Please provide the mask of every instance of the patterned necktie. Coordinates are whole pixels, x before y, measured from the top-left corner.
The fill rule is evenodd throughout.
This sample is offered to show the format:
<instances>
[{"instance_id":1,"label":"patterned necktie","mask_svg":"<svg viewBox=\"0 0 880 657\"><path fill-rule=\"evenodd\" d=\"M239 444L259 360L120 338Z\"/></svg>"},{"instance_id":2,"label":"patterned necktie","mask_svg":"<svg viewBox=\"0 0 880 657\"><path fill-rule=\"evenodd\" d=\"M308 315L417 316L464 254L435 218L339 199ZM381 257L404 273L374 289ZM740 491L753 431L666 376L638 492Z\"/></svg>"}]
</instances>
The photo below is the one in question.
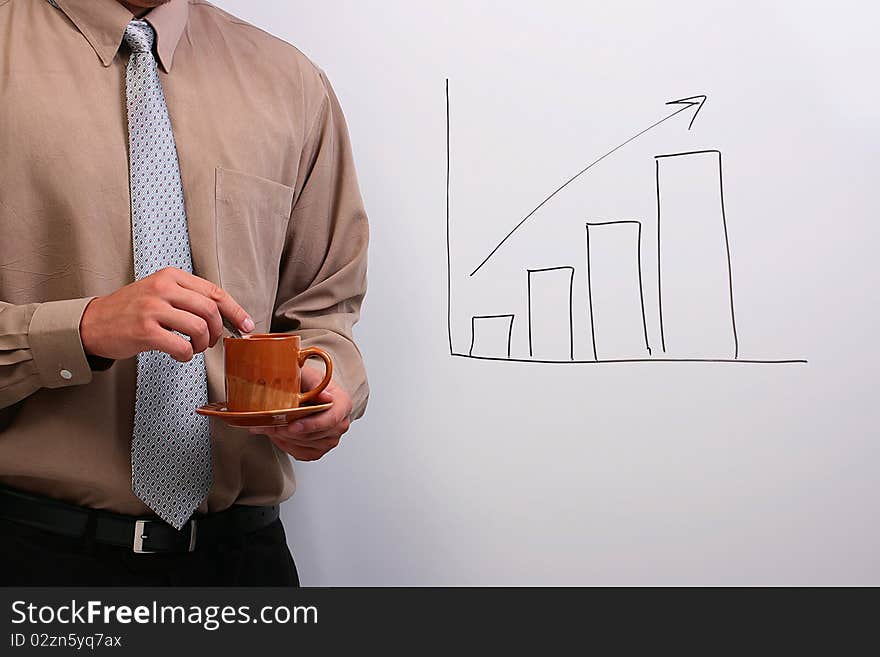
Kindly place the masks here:
<instances>
[{"instance_id":1,"label":"patterned necktie","mask_svg":"<svg viewBox=\"0 0 880 657\"><path fill-rule=\"evenodd\" d=\"M207 494L212 482L210 433L208 419L195 413L194 408L207 403L207 381L203 354L198 354L188 363L179 363L163 352L151 351L138 355L135 413L131 455L133 492L162 518L180 530ZM124 41L131 51L126 74L126 99L128 120L132 227L135 277L139 280L165 267L174 267L192 273L191 254L178 159L170 120L152 48L155 36L152 28L146 21L134 20L125 28Z\"/></svg>"}]
</instances>

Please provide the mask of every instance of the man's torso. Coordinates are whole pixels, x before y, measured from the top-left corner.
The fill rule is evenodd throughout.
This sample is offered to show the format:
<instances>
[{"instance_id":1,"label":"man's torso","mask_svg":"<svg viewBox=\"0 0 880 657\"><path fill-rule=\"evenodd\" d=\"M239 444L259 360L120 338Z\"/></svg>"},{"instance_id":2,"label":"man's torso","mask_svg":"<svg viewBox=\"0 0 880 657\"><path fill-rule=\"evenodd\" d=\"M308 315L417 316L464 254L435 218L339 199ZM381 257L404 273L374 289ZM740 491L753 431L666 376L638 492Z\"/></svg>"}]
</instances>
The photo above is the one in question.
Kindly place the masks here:
<instances>
[{"instance_id":1,"label":"man's torso","mask_svg":"<svg viewBox=\"0 0 880 657\"><path fill-rule=\"evenodd\" d=\"M0 300L22 304L108 294L132 281L132 251L125 101L125 54L121 53L106 68L83 36L56 8L33 0L12 0L0 6L0 196ZM294 198L302 145L325 94L318 71L296 49L203 3L190 3L188 23L175 51L171 73L160 72L173 127L183 184L195 274L223 286L254 318L258 333L270 330L285 235ZM92 384L56 390L43 389L12 408L0 411L0 482L93 507L140 514L145 508L130 491L130 450L136 367L131 359L95 374ZM232 503L274 503L291 495L295 486L289 459L268 441L214 425L214 488L202 510L222 509ZM222 355L215 348L207 354L210 399L223 399Z\"/></svg>"}]
</instances>

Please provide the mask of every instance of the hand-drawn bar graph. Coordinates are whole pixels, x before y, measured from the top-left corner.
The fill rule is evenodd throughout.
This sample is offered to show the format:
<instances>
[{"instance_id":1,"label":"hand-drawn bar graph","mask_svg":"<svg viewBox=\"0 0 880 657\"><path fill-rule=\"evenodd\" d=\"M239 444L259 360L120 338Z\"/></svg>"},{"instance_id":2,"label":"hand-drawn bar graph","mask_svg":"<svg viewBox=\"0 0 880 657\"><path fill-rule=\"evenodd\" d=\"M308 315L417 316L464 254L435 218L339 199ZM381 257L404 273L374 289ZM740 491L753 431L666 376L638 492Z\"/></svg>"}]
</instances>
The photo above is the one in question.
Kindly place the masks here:
<instances>
[{"instance_id":1,"label":"hand-drawn bar graph","mask_svg":"<svg viewBox=\"0 0 880 657\"><path fill-rule=\"evenodd\" d=\"M734 300L734 284L731 240L724 200L724 184L721 151L708 149L644 156L647 164L653 156L654 181L648 173L642 193L656 196L656 218L600 221L587 216L571 216L571 223L585 230L584 276L577 277L574 265L527 269L523 288L505 301L486 299L486 307L503 307L509 314L466 315L470 320L470 345L466 353L456 350L453 338L453 254L451 206L452 188L452 147L449 85L446 81L446 202L447 312L449 352L452 356L482 360L556 364L672 363L676 362L760 364L806 364L805 359L751 358L741 356ZM700 94L666 102L671 110L586 164L526 213L467 275L466 282L478 275L493 282L492 263L527 223L540 221L542 209L556 197L573 191L573 183L625 148L678 115L692 112L686 130L691 130L708 97ZM656 270L642 270L646 234L656 237ZM590 343L590 358L575 359L575 346ZM527 330L528 354L513 351L512 344L520 344ZM645 298L645 289L657 290L657 297ZM515 320L520 312L527 312L526 322ZM567 239L544 232L548 239ZM507 265L527 266L512 259ZM589 320L584 330L580 318Z\"/></svg>"},{"instance_id":2,"label":"hand-drawn bar graph","mask_svg":"<svg viewBox=\"0 0 880 657\"><path fill-rule=\"evenodd\" d=\"M641 264L641 247L642 225L640 221L610 221L606 222L590 222L586 224L586 254L588 297L593 357L597 360L601 358L617 358L648 357L651 353L647 330Z\"/></svg>"}]
</instances>

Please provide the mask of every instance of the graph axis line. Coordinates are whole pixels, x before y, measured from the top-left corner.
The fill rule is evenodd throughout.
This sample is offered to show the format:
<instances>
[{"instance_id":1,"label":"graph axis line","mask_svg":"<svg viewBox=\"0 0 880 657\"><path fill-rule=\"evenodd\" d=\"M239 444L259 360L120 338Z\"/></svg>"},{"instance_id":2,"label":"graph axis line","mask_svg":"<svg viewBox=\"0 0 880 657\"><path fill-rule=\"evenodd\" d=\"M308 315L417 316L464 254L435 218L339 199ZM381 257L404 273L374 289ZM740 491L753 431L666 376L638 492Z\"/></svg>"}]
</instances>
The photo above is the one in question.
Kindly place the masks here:
<instances>
[{"instance_id":1,"label":"graph axis line","mask_svg":"<svg viewBox=\"0 0 880 657\"><path fill-rule=\"evenodd\" d=\"M474 356L458 353L452 353L454 357L481 361L506 362L528 364L570 365L609 364L645 363L656 363L660 364L681 363L710 364L739 364L743 365L754 364L779 365L806 365L810 362L806 359L795 358L789 359L775 359L739 358L735 359L709 358L644 358L622 359L578 360L547 360Z\"/></svg>"},{"instance_id":2,"label":"graph axis line","mask_svg":"<svg viewBox=\"0 0 880 657\"><path fill-rule=\"evenodd\" d=\"M455 355L453 346L452 327L452 290L450 217L451 171L451 118L449 84L448 77L445 84L446 106L446 246L447 268L447 296L446 300L447 310L447 321L448 343L450 355Z\"/></svg>"}]
</instances>

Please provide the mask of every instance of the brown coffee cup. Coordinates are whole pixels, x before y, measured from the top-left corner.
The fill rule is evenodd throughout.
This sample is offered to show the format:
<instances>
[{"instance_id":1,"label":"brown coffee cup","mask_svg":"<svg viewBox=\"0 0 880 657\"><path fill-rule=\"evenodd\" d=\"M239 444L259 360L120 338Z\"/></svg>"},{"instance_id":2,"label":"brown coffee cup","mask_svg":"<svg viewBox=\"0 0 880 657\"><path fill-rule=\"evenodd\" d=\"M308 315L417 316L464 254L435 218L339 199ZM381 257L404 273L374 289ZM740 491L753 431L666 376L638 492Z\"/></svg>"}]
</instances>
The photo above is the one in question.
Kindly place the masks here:
<instances>
[{"instance_id":1,"label":"brown coffee cup","mask_svg":"<svg viewBox=\"0 0 880 657\"><path fill-rule=\"evenodd\" d=\"M240 338L224 337L227 408L232 412L270 411L297 408L314 400L330 383L333 371L331 358L325 351L317 347L301 348L301 336L290 334L256 334ZM305 393L301 392L301 370L307 359L313 357L323 359L326 369L325 376L317 387Z\"/></svg>"}]
</instances>

